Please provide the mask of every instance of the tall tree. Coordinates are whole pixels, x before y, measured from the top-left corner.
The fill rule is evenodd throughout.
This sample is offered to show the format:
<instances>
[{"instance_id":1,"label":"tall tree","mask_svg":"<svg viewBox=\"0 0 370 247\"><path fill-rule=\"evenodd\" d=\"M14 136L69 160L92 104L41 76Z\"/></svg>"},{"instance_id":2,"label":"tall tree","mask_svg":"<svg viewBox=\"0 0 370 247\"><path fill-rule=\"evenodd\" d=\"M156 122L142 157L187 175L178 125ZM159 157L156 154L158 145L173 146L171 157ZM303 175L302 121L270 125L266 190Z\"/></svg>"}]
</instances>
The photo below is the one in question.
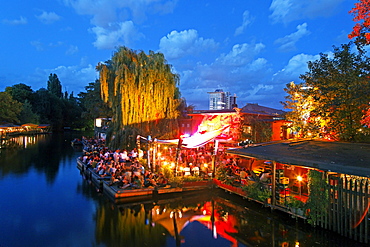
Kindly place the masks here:
<instances>
[{"instance_id":1,"label":"tall tree","mask_svg":"<svg viewBox=\"0 0 370 247\"><path fill-rule=\"evenodd\" d=\"M370 99L370 60L363 52L351 53L351 43L339 47L334 47L334 53L332 58L325 54L321 54L319 60L308 63L309 71L300 77L304 82L302 85L306 88L305 93L305 97L311 97L317 106L310 113L316 118L324 121L325 134L329 134L335 139L347 141L359 141L363 136L361 119Z\"/></svg>"},{"instance_id":2,"label":"tall tree","mask_svg":"<svg viewBox=\"0 0 370 247\"><path fill-rule=\"evenodd\" d=\"M171 65L167 64L163 54L150 51L147 55L143 51L137 52L125 47L120 47L114 54L111 61L105 63L101 63L96 67L100 74L100 78L102 98L105 102L109 103L113 111L114 139L115 145L123 145L127 142L135 141L135 133L142 135L151 135L160 138L173 137L178 131L177 117L179 116L178 106L180 101L180 95L178 87L179 81L178 75L173 73ZM117 133L123 129L125 133ZM116 135L124 137L120 139Z\"/></svg>"},{"instance_id":3,"label":"tall tree","mask_svg":"<svg viewBox=\"0 0 370 247\"><path fill-rule=\"evenodd\" d=\"M11 95L13 99L18 101L19 102L24 103L25 101L29 101L32 105L32 103L34 99L34 92L31 88L31 87L25 84L21 83L17 84L16 84L10 87L6 87L5 90L5 92L7 92Z\"/></svg>"},{"instance_id":4,"label":"tall tree","mask_svg":"<svg viewBox=\"0 0 370 247\"><path fill-rule=\"evenodd\" d=\"M361 125L362 124L368 127L369 129L370 127L370 105L367 110L364 111L365 114L364 115L361 121Z\"/></svg>"},{"instance_id":5,"label":"tall tree","mask_svg":"<svg viewBox=\"0 0 370 247\"><path fill-rule=\"evenodd\" d=\"M18 102L19 101L14 100L10 94L6 92L0 92L0 122L4 122L17 123L19 122L19 115L22 110L22 103Z\"/></svg>"},{"instance_id":6,"label":"tall tree","mask_svg":"<svg viewBox=\"0 0 370 247\"><path fill-rule=\"evenodd\" d=\"M55 74L50 74L47 83L47 90L52 94L58 97L58 98L62 98L63 94L62 93L62 89L61 82L59 80L57 75Z\"/></svg>"},{"instance_id":7,"label":"tall tree","mask_svg":"<svg viewBox=\"0 0 370 247\"><path fill-rule=\"evenodd\" d=\"M289 109L290 111L286 113L286 119L289 119L292 123L292 128L296 135L303 138L310 137L318 137L322 126L322 121L315 117L313 113L317 107L317 103L313 100L312 96L307 93L308 88L302 83L296 84L293 82L286 84L284 91L289 95L285 96L286 101L282 103L285 109Z\"/></svg>"},{"instance_id":8,"label":"tall tree","mask_svg":"<svg viewBox=\"0 0 370 247\"><path fill-rule=\"evenodd\" d=\"M356 37L356 43L360 45L370 44L370 0L359 0L359 2L355 3L355 7L350 10L349 13L350 13L354 16L353 21L357 22L353 28L352 32L347 36L351 39Z\"/></svg>"},{"instance_id":9,"label":"tall tree","mask_svg":"<svg viewBox=\"0 0 370 247\"><path fill-rule=\"evenodd\" d=\"M27 100L23 103L22 111L20 113L19 119L21 123L31 123L38 124L39 122L39 116L35 113L33 111L31 103Z\"/></svg>"},{"instance_id":10,"label":"tall tree","mask_svg":"<svg viewBox=\"0 0 370 247\"><path fill-rule=\"evenodd\" d=\"M36 98L34 106L34 109L40 117L40 123L47 123L52 125L53 130L59 131L64 127L63 116L63 104L62 99L57 97L56 95L52 94L47 90L43 88L36 91Z\"/></svg>"},{"instance_id":11,"label":"tall tree","mask_svg":"<svg viewBox=\"0 0 370 247\"><path fill-rule=\"evenodd\" d=\"M90 82L88 86L85 87L86 92L82 92L78 93L80 104L83 110L82 116L89 124L92 128L94 123L94 119L101 117L107 117L111 118L113 115L112 111L108 104L101 99L101 95L100 84L99 79L94 82Z\"/></svg>"}]
</instances>

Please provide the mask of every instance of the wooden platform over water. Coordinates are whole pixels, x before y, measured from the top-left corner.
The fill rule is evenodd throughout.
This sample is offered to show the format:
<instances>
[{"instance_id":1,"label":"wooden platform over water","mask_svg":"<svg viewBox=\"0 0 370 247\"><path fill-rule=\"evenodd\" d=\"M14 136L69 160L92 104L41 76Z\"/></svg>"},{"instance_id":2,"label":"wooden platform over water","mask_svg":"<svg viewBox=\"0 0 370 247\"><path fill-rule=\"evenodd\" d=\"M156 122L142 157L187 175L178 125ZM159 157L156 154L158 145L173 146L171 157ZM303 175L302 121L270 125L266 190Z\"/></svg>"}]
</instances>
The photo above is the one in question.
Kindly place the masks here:
<instances>
[{"instance_id":1,"label":"wooden platform over water","mask_svg":"<svg viewBox=\"0 0 370 247\"><path fill-rule=\"evenodd\" d=\"M162 195L195 191L207 190L213 187L213 182L207 180L203 181L189 182L185 182L179 186L173 187L170 185L163 187L146 187L138 189L129 187L124 189L120 188L116 185L110 185L110 177L101 177L92 170L92 168L87 168L87 165L83 163L80 159L77 159L77 166L80 171L84 174L87 179L91 181L98 190L101 191L111 199L115 201L115 200L128 199L128 198L141 200L160 196Z\"/></svg>"}]
</instances>

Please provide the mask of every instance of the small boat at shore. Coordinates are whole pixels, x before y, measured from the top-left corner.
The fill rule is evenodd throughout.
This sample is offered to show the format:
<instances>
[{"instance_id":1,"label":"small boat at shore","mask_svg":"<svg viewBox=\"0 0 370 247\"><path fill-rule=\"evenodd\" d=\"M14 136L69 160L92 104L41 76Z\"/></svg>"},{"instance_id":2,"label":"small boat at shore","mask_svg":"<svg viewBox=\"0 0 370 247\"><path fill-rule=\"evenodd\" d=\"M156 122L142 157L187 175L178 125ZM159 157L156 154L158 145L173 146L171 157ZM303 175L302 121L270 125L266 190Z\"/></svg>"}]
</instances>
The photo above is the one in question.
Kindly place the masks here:
<instances>
[{"instance_id":1,"label":"small boat at shore","mask_svg":"<svg viewBox=\"0 0 370 247\"><path fill-rule=\"evenodd\" d=\"M75 138L77 139L72 140L71 143L72 146L83 146L83 142L79 139Z\"/></svg>"}]
</instances>

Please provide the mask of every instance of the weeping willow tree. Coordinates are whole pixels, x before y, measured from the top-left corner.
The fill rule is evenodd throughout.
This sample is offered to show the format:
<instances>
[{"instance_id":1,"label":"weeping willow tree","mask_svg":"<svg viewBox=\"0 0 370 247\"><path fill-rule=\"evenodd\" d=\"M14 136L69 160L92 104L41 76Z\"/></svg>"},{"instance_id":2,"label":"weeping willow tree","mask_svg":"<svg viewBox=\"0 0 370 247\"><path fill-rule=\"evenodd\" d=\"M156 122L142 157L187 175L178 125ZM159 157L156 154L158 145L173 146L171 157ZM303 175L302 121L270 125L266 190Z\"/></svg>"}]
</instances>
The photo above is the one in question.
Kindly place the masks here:
<instances>
[{"instance_id":1,"label":"weeping willow tree","mask_svg":"<svg viewBox=\"0 0 370 247\"><path fill-rule=\"evenodd\" d=\"M110 105L113 111L113 124L108 135L109 145L112 147L133 147L138 134L144 136L150 135L157 138L172 138L176 136L178 131L178 126L177 119L179 115L180 95L178 87L179 83L179 79L178 75L172 72L172 66L168 64L162 53L155 53L151 51L147 54L142 51L137 52L125 47L120 47L114 54L111 60L105 63L99 63L97 69L100 75L101 91L101 98Z\"/></svg>"}]
</instances>

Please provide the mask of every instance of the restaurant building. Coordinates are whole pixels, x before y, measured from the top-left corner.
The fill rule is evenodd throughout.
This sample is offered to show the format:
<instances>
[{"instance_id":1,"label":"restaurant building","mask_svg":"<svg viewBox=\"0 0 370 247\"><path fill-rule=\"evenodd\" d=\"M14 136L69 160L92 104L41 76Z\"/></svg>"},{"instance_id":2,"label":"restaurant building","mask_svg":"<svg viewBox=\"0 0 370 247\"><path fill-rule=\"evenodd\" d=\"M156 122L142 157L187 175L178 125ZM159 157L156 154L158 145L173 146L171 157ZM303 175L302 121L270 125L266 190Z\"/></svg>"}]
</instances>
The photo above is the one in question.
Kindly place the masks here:
<instances>
[{"instance_id":1,"label":"restaurant building","mask_svg":"<svg viewBox=\"0 0 370 247\"><path fill-rule=\"evenodd\" d=\"M295 216L307 220L310 224L330 230L360 242L369 243L370 224L369 220L370 196L370 144L320 141L310 140L301 140L299 141L283 141L271 143L250 145L246 148L233 148L226 150L227 154L233 155L247 160L246 167L256 173L269 169L271 176L270 184L271 198L263 203L274 209L285 211ZM301 212L293 211L293 207L287 203L293 199L301 202ZM231 189L226 186L219 184L220 188ZM241 191L239 194L246 195Z\"/></svg>"}]
</instances>

